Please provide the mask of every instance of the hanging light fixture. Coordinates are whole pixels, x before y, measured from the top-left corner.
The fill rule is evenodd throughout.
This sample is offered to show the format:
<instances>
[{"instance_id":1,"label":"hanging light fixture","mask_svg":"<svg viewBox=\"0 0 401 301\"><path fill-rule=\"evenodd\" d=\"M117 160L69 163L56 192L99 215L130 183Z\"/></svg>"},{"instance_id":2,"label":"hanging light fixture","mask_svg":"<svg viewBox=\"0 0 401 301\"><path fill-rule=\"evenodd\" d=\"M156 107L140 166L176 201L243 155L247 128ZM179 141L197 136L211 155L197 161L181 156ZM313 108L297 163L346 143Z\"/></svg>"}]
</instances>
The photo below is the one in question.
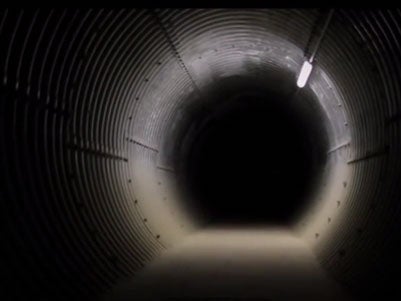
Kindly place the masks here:
<instances>
[{"instance_id":1,"label":"hanging light fixture","mask_svg":"<svg viewBox=\"0 0 401 301\"><path fill-rule=\"evenodd\" d=\"M297 85L299 88L303 88L306 84L311 73L313 67L311 63L307 61L304 61L297 81Z\"/></svg>"},{"instance_id":2,"label":"hanging light fixture","mask_svg":"<svg viewBox=\"0 0 401 301\"><path fill-rule=\"evenodd\" d=\"M331 9L328 15L322 31L316 44L315 48L310 57L309 60L304 61L299 74L297 82L297 86L302 89L306 84L311 74L313 67L312 63L323 38L328 26L334 12L334 9Z\"/></svg>"}]
</instances>

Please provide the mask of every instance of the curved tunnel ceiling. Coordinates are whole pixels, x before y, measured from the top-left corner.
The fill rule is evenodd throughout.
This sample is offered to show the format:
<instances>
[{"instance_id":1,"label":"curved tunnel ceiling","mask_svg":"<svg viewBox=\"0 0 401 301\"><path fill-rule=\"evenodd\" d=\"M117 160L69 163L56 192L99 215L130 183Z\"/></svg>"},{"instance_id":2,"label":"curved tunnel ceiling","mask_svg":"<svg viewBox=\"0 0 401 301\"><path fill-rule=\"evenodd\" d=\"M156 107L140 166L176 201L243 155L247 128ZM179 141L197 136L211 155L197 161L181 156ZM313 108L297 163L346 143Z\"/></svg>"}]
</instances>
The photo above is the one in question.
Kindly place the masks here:
<instances>
[{"instance_id":1,"label":"curved tunnel ceiling","mask_svg":"<svg viewBox=\"0 0 401 301\"><path fill-rule=\"evenodd\" d=\"M133 10L2 10L0 24L1 115L2 219L2 242L7 274L3 282L7 293L15 299L32 295L47 298L83 299L102 295L121 279L131 276L164 249L201 227L203 221L194 217L174 194L173 150L171 146L190 108L200 106L213 84L234 76L249 77L264 81L273 89L284 94L294 93L293 102L304 114L318 117L310 119L328 138L328 158L322 183L293 228L312 246L325 269L358 296L380 292L389 285L390 275L399 268L400 178L400 58L401 15L399 10L361 11L336 10L317 55L312 75L306 88L296 91L295 82L305 56L309 54L310 37L325 14L320 10L232 10L224 9L202 10Z\"/></svg>"}]
</instances>

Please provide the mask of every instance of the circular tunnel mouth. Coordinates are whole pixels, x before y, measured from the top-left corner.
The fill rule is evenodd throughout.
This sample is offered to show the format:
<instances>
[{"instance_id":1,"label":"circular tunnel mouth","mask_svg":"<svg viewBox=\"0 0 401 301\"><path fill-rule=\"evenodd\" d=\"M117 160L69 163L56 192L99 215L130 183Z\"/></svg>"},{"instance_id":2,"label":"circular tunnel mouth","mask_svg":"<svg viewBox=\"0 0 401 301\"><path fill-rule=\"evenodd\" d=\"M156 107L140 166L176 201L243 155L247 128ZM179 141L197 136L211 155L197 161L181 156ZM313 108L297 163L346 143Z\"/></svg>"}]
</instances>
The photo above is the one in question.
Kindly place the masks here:
<instances>
[{"instance_id":1,"label":"circular tunnel mouth","mask_svg":"<svg viewBox=\"0 0 401 301\"><path fill-rule=\"evenodd\" d=\"M264 89L259 91L253 87L249 89L244 88L225 95L222 100L218 98L193 121L196 125L196 130L191 132L186 145L184 145L178 170L180 188L184 193L186 200L190 200L210 224L262 224L289 225L307 205L313 192L317 187L320 173L326 161L326 139L322 130L318 136L314 132L316 125L294 103L294 93L277 93Z\"/></svg>"}]
</instances>

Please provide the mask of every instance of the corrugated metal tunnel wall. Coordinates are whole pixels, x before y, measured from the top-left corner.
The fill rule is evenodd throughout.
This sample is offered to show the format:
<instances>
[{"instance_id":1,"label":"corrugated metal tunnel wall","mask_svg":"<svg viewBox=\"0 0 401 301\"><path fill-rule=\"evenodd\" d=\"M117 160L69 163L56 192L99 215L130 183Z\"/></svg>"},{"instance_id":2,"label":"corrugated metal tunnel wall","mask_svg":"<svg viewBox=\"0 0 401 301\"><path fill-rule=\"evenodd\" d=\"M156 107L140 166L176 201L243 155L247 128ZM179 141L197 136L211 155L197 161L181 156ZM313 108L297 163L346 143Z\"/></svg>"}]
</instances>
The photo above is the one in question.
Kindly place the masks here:
<instances>
[{"instance_id":1,"label":"corrugated metal tunnel wall","mask_svg":"<svg viewBox=\"0 0 401 301\"><path fill-rule=\"evenodd\" d=\"M205 90L214 82L236 75L271 79L276 89L286 93L292 91L316 22L322 18L321 10L1 10L0 39L1 101L0 105L1 199L2 291L12 299L38 298L42 300L87 299L102 295L121 279L131 276L159 253L199 227L201 223L177 201L169 187L173 174L167 137L172 137L176 125L185 118L185 106L202 98ZM399 266L400 183L401 169L400 150L401 12L393 10L368 11L336 10L316 59L316 65L308 86L297 94L298 105L306 111L322 110L324 115L316 126L328 132L330 148L325 181L295 228L311 244L324 267L341 283L358 295L380 293Z\"/></svg>"}]
</instances>

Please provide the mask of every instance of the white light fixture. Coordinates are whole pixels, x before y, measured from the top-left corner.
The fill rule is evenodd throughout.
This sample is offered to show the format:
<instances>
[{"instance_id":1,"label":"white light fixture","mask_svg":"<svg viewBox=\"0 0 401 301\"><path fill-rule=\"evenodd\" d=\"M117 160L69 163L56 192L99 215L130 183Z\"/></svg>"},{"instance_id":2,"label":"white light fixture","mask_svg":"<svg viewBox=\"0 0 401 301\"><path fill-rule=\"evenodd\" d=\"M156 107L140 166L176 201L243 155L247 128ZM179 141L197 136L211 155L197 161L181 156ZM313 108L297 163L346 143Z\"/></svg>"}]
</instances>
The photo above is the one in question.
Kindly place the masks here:
<instances>
[{"instance_id":1,"label":"white light fixture","mask_svg":"<svg viewBox=\"0 0 401 301\"><path fill-rule=\"evenodd\" d=\"M312 65L310 62L306 61L304 61L297 81L297 85L299 88L303 88L305 86L310 75L312 70Z\"/></svg>"}]
</instances>

